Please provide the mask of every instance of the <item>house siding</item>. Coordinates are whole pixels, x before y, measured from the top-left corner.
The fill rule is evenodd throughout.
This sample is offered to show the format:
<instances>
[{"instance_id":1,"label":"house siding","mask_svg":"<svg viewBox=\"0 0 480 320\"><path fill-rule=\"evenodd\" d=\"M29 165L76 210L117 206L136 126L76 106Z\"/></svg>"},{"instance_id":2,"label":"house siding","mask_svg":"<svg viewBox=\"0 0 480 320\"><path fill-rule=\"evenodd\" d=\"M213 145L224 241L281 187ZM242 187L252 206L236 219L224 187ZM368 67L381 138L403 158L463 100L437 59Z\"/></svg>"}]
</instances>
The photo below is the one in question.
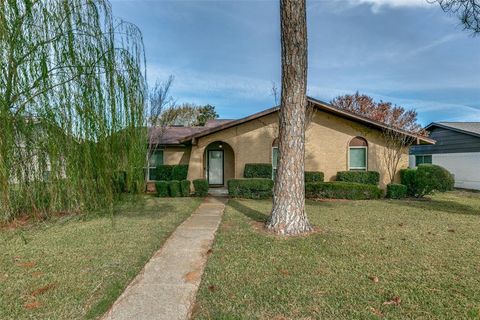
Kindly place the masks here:
<instances>
[{"instance_id":1,"label":"house siding","mask_svg":"<svg viewBox=\"0 0 480 320\"><path fill-rule=\"evenodd\" d=\"M414 155L431 154L461 153L480 152L480 137L478 137L444 128L435 127L430 132L430 138L436 140L436 144L432 145L419 145L411 147L410 153Z\"/></svg>"}]
</instances>

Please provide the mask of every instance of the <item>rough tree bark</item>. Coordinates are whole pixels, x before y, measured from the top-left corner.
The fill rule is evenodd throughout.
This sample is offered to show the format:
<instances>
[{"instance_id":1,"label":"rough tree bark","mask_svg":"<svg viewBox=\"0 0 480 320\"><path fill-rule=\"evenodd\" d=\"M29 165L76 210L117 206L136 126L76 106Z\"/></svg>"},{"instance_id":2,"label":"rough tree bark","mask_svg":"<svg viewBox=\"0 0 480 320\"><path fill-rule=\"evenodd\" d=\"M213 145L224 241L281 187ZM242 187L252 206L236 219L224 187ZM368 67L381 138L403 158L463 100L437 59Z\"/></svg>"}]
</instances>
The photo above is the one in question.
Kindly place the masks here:
<instances>
[{"instance_id":1,"label":"rough tree bark","mask_svg":"<svg viewBox=\"0 0 480 320\"><path fill-rule=\"evenodd\" d=\"M305 119L306 115L307 55L306 0L280 0L281 25L282 71L281 105L279 115L279 163L274 190L273 209L265 227L279 234L290 235L299 234L311 231L311 227L305 212L304 166L305 156Z\"/></svg>"}]
</instances>

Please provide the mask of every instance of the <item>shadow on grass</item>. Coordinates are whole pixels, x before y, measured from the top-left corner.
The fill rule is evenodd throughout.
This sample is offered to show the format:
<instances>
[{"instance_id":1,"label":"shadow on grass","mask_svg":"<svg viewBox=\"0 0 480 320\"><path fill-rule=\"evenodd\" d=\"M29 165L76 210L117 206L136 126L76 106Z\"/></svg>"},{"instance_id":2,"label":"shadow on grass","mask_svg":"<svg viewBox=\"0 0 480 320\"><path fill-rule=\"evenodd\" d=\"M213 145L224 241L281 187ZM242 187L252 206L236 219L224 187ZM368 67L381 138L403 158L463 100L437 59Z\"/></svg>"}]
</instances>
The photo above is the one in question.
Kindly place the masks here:
<instances>
[{"instance_id":1,"label":"shadow on grass","mask_svg":"<svg viewBox=\"0 0 480 320\"><path fill-rule=\"evenodd\" d=\"M267 215L259 211L246 206L239 202L235 200L229 200L228 205L239 212L243 214L250 219L259 222L265 222L267 218Z\"/></svg>"},{"instance_id":2,"label":"shadow on grass","mask_svg":"<svg viewBox=\"0 0 480 320\"><path fill-rule=\"evenodd\" d=\"M480 215L480 210L477 208L457 202L453 201L439 200L429 200L426 199L422 200L405 200L395 201L395 204L412 208L427 210L439 211L449 213L471 215Z\"/></svg>"}]
</instances>

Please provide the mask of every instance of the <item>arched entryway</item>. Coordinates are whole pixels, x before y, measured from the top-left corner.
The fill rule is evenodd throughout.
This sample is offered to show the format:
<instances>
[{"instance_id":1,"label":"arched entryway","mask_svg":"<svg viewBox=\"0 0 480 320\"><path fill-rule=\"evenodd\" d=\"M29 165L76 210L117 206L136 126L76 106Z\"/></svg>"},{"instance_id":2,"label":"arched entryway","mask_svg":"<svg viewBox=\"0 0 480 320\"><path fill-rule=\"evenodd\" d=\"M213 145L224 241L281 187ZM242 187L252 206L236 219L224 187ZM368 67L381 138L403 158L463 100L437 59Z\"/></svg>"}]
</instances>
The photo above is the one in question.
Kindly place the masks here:
<instances>
[{"instance_id":1,"label":"arched entryway","mask_svg":"<svg viewBox=\"0 0 480 320\"><path fill-rule=\"evenodd\" d=\"M204 155L204 175L211 187L220 187L225 186L228 180L235 178L235 160L233 148L227 143L220 141L210 143L206 148Z\"/></svg>"}]
</instances>

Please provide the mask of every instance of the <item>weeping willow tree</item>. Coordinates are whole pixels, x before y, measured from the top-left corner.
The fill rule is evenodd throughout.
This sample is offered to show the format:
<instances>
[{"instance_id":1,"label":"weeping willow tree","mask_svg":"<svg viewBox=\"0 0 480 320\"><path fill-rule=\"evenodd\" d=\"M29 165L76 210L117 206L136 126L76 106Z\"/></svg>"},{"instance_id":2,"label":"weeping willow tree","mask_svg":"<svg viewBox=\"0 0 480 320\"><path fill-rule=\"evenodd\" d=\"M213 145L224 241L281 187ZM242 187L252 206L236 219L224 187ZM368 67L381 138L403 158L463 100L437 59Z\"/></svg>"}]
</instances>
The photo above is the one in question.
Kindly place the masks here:
<instances>
[{"instance_id":1,"label":"weeping willow tree","mask_svg":"<svg viewBox=\"0 0 480 320\"><path fill-rule=\"evenodd\" d=\"M8 220L20 214L45 215L60 211L87 211L111 206L119 189L137 190L143 179L142 169L146 155L144 124L145 74L145 58L141 33L134 25L115 19L112 15L109 2L104 0L0 0L0 201L1 219ZM120 181L126 177L126 187Z\"/></svg>"}]
</instances>

